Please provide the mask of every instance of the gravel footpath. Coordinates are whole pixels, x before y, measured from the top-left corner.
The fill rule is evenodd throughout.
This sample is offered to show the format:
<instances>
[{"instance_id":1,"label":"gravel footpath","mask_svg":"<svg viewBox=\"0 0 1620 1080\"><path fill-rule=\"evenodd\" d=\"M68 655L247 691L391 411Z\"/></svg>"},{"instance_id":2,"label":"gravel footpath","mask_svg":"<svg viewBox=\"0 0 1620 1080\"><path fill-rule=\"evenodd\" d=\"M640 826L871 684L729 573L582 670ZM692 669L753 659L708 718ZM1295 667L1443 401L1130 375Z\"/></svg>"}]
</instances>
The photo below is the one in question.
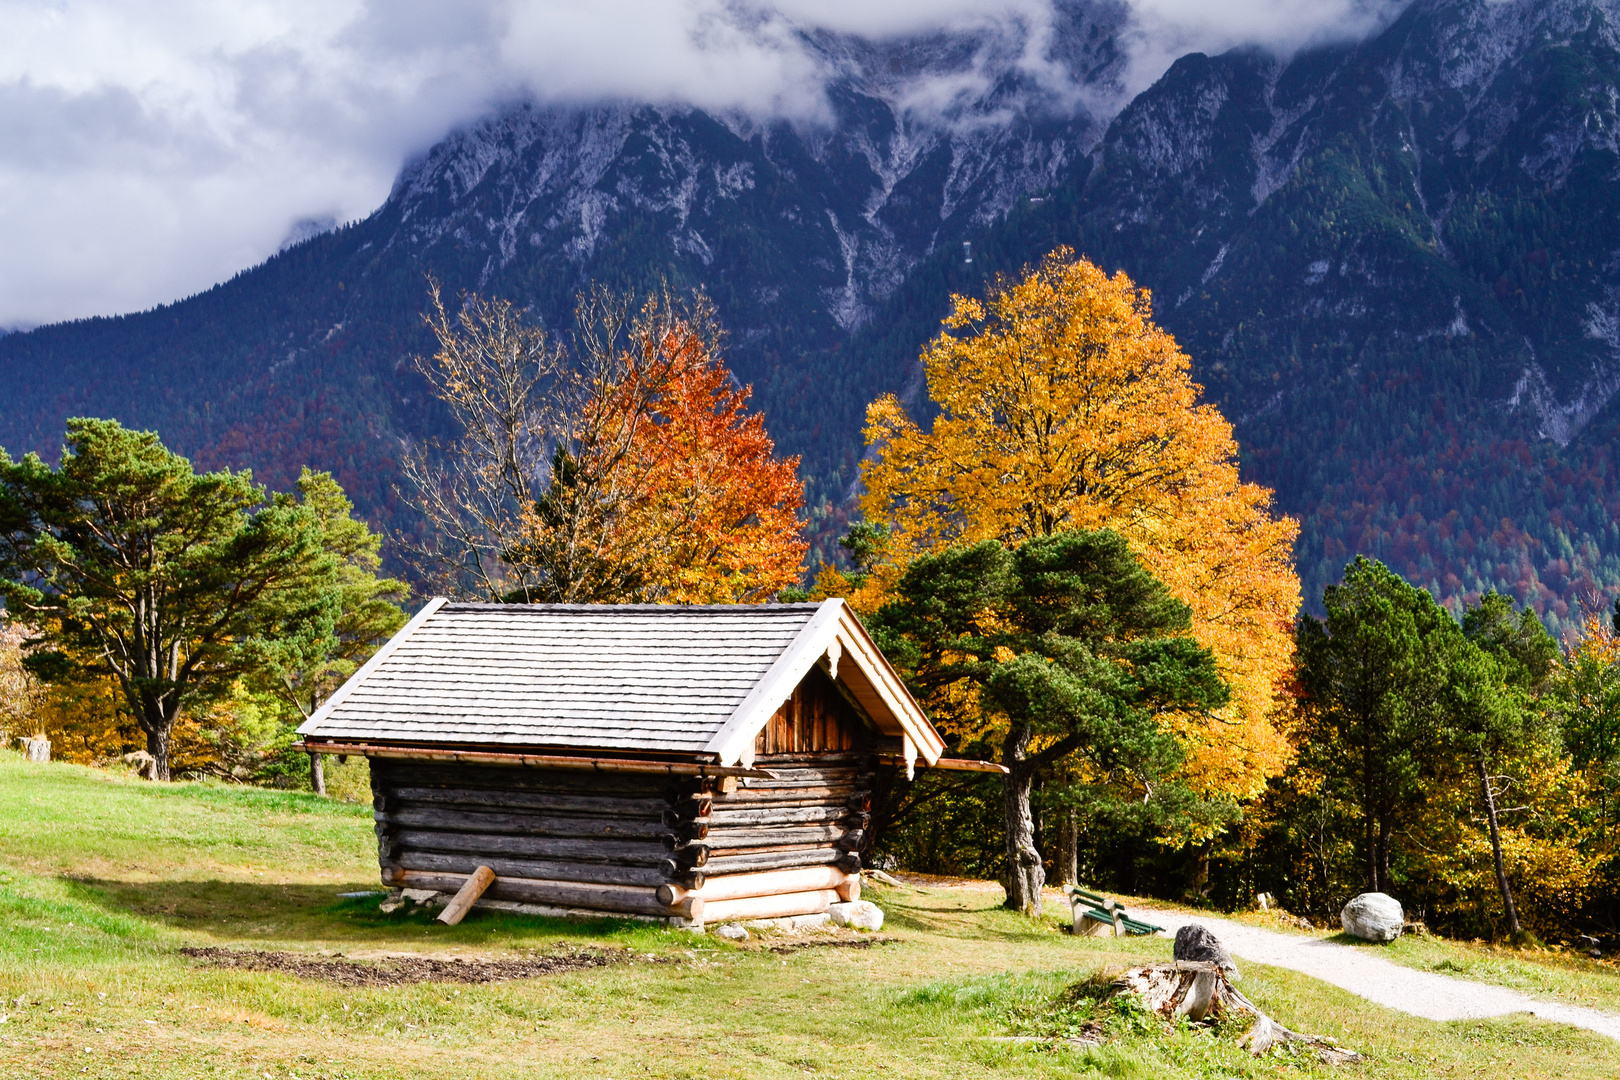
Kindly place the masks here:
<instances>
[{"instance_id":1,"label":"gravel footpath","mask_svg":"<svg viewBox=\"0 0 1620 1080\"><path fill-rule=\"evenodd\" d=\"M1436 1021L1485 1018L1522 1012L1589 1030L1620 1041L1620 1014L1561 1003L1496 986L1403 967L1363 949L1305 936L1293 936L1220 919L1146 908L1132 914L1163 926L1171 937L1183 924L1200 923L1216 935L1234 956L1258 963L1295 970L1344 989L1383 1006Z\"/></svg>"}]
</instances>

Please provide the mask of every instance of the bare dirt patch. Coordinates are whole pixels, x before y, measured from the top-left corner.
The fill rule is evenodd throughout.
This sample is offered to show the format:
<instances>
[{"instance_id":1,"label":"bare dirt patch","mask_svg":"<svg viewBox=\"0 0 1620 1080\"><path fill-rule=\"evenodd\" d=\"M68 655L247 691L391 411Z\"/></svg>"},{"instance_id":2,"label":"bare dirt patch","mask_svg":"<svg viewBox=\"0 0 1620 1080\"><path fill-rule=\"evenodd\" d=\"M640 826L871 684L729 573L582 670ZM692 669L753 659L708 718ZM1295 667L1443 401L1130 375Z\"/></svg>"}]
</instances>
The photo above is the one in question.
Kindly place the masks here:
<instances>
[{"instance_id":1,"label":"bare dirt patch","mask_svg":"<svg viewBox=\"0 0 1620 1080\"><path fill-rule=\"evenodd\" d=\"M395 956L368 963L338 956L326 957L296 953L228 949L216 947L190 947L179 950L182 954L211 967L287 974L352 987L378 987L425 982L486 983L551 975L612 965L633 959L630 954L620 951L577 950L525 958L493 959L442 959L427 957Z\"/></svg>"},{"instance_id":2,"label":"bare dirt patch","mask_svg":"<svg viewBox=\"0 0 1620 1080\"><path fill-rule=\"evenodd\" d=\"M866 936L857 938L813 938L800 941L774 943L764 946L766 950L779 955L785 955L806 949L823 948L843 948L866 949L893 943L899 939L886 936Z\"/></svg>"}]
</instances>

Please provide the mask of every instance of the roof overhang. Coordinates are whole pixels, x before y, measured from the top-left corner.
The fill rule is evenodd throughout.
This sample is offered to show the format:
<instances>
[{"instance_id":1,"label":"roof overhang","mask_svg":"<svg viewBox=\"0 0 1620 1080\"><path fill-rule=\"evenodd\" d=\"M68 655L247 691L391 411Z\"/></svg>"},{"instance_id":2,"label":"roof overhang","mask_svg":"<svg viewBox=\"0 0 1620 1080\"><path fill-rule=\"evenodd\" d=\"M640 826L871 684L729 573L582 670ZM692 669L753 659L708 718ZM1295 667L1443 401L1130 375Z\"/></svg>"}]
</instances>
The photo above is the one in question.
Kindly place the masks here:
<instances>
[{"instance_id":1,"label":"roof overhang","mask_svg":"<svg viewBox=\"0 0 1620 1080\"><path fill-rule=\"evenodd\" d=\"M909 774L919 757L929 766L939 761L946 745L851 608L840 598L826 600L706 746L705 750L717 755L720 766L752 765L756 736L808 673L819 663L854 699L882 734L902 738L902 756Z\"/></svg>"}]
</instances>

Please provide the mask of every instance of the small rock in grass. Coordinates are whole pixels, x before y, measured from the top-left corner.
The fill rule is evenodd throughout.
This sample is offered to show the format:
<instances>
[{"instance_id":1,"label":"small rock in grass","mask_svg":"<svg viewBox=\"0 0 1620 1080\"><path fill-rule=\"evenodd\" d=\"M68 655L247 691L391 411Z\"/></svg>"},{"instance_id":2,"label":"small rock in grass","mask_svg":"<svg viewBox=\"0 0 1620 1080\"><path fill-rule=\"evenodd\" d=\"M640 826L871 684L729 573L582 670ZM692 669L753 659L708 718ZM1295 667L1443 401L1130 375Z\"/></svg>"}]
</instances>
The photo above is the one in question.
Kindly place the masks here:
<instances>
[{"instance_id":1,"label":"small rock in grass","mask_svg":"<svg viewBox=\"0 0 1620 1080\"><path fill-rule=\"evenodd\" d=\"M734 922L722 925L716 932L717 936L726 940L738 942L748 940L750 936L749 931L740 924Z\"/></svg>"},{"instance_id":2,"label":"small rock in grass","mask_svg":"<svg viewBox=\"0 0 1620 1080\"><path fill-rule=\"evenodd\" d=\"M1188 924L1181 927L1176 934L1173 949L1174 960L1213 963L1219 966L1233 982L1240 978L1237 968L1229 953L1214 935L1205 927L1199 924Z\"/></svg>"},{"instance_id":3,"label":"small rock in grass","mask_svg":"<svg viewBox=\"0 0 1620 1080\"><path fill-rule=\"evenodd\" d=\"M406 901L397 897L388 899L382 902L379 907L380 912L384 914L391 914L402 909L406 906Z\"/></svg>"},{"instance_id":4,"label":"small rock in grass","mask_svg":"<svg viewBox=\"0 0 1620 1080\"><path fill-rule=\"evenodd\" d=\"M1405 924L1403 908L1398 901L1384 893L1371 892L1361 894L1349 901L1341 911L1341 923L1346 933L1364 940L1379 942L1393 941L1402 935Z\"/></svg>"},{"instance_id":5,"label":"small rock in grass","mask_svg":"<svg viewBox=\"0 0 1620 1080\"><path fill-rule=\"evenodd\" d=\"M424 905L432 903L438 900L439 894L436 890L414 889L403 889L400 895L405 900L418 905Z\"/></svg>"},{"instance_id":6,"label":"small rock in grass","mask_svg":"<svg viewBox=\"0 0 1620 1080\"><path fill-rule=\"evenodd\" d=\"M884 922L884 914L873 902L863 900L859 901L832 903L827 910L832 922L836 925L874 931L880 930Z\"/></svg>"}]
</instances>

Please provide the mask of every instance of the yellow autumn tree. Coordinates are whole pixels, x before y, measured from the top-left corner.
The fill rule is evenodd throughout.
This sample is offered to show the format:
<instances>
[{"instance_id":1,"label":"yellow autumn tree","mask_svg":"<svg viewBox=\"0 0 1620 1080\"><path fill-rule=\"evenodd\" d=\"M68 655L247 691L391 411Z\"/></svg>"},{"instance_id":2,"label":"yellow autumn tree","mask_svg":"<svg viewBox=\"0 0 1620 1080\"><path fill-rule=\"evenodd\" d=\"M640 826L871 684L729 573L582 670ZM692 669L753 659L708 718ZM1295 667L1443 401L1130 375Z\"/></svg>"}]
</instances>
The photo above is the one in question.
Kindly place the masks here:
<instances>
[{"instance_id":1,"label":"yellow autumn tree","mask_svg":"<svg viewBox=\"0 0 1620 1080\"><path fill-rule=\"evenodd\" d=\"M1232 703L1212 717L1183 717L1178 726L1189 752L1186 780L1202 793L1252 797L1288 763L1289 747L1272 720L1274 693L1292 661L1292 623L1300 604L1300 585L1291 560L1298 523L1272 511L1270 489L1240 480L1232 428L1191 379L1189 357L1152 321L1150 297L1122 272L1112 276L1061 247L1020 281L999 281L983 302L956 295L944 329L922 352L929 392L940 412L927 430L911 419L895 396L881 397L868 408L865 437L873 452L862 466L865 520L889 526L868 578L848 592L858 608L874 610L910 560L950 545L993 538L1012 544L1070 529L1113 528L1124 535L1139 558L1192 612L1194 635L1213 652L1233 691ZM832 574L824 588L855 584Z\"/></svg>"}]
</instances>

